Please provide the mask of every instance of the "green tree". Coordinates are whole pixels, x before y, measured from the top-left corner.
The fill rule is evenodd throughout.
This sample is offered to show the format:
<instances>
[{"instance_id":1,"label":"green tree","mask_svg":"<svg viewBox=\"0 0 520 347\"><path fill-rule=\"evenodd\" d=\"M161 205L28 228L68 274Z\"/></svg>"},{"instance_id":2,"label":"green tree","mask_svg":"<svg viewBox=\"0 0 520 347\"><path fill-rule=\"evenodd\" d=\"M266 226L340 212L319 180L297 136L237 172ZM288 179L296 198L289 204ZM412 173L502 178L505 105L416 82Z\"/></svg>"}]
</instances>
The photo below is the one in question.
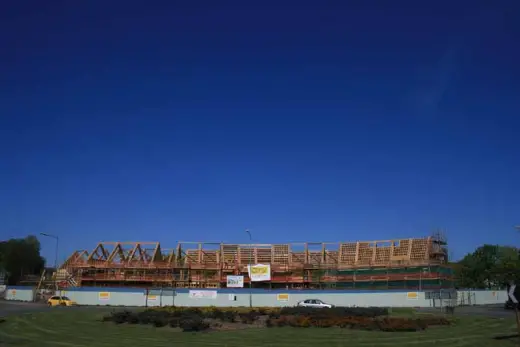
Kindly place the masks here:
<instances>
[{"instance_id":1,"label":"green tree","mask_svg":"<svg viewBox=\"0 0 520 347\"><path fill-rule=\"evenodd\" d=\"M478 248L472 253L468 254L459 262L453 265L455 271L456 281L456 285L461 288L491 289L503 287L511 281L520 280L520 265L519 250L515 247L492 245L487 244Z\"/></svg>"},{"instance_id":2,"label":"green tree","mask_svg":"<svg viewBox=\"0 0 520 347\"><path fill-rule=\"evenodd\" d=\"M0 242L0 269L6 272L8 276L7 284L12 285L18 284L21 279L27 275L39 275L43 269L45 264L45 260L40 254L40 244L37 238L32 235L22 239L11 239L6 241Z\"/></svg>"}]
</instances>

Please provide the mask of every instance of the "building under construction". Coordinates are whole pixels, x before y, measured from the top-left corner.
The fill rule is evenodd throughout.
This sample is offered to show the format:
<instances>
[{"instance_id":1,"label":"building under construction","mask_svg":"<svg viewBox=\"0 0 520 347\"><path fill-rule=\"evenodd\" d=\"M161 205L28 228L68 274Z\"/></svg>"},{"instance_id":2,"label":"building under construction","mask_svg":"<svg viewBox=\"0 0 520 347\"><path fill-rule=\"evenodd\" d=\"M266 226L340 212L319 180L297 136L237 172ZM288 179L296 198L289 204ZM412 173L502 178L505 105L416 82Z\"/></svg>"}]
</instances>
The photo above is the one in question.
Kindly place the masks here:
<instances>
[{"instance_id":1,"label":"building under construction","mask_svg":"<svg viewBox=\"0 0 520 347\"><path fill-rule=\"evenodd\" d=\"M416 289L452 288L452 271L447 265L447 254L446 243L443 237L437 236L394 240L336 243L245 244L235 244L192 242L179 242L175 249L163 249L158 242L101 242L90 252L83 250L74 252L58 270L58 283L60 287L75 286L109 286L200 288L225 288L228 275L243 275L245 287L261 288L316 289ZM249 283L248 264L270 264L271 281Z\"/></svg>"}]
</instances>

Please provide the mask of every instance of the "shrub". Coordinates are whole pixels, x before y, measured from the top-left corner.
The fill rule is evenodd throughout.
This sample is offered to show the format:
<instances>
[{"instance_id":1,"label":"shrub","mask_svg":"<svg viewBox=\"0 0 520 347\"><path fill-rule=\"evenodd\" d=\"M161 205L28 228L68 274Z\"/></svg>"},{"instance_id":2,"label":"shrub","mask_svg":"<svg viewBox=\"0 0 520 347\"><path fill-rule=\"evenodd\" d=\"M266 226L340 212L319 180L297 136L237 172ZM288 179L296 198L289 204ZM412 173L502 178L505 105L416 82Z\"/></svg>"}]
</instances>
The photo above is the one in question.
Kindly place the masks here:
<instances>
[{"instance_id":1,"label":"shrub","mask_svg":"<svg viewBox=\"0 0 520 347\"><path fill-rule=\"evenodd\" d=\"M219 309L214 307L204 308L170 308L155 308L136 313L126 311L113 312L109 315L103 317L102 321L111 321L117 324L127 323L132 324L151 324L158 328L168 325L172 327L179 327L184 331L202 331L211 327L204 319L209 318L221 321L213 323L214 327L222 326L221 322L235 323L237 319L244 324L253 324L260 316L267 315L266 327L281 327L288 326L301 328L316 327L322 328L335 327L368 330L395 331L419 331L434 325L450 325L451 321L443 317L427 316L419 318L389 317L386 309L378 308L339 307L328 309L320 309L301 307L287 307L280 309L269 309L231 308Z\"/></svg>"},{"instance_id":2,"label":"shrub","mask_svg":"<svg viewBox=\"0 0 520 347\"><path fill-rule=\"evenodd\" d=\"M139 316L137 314L133 313L127 317L127 322L130 324L138 324L140 321Z\"/></svg>"},{"instance_id":3,"label":"shrub","mask_svg":"<svg viewBox=\"0 0 520 347\"><path fill-rule=\"evenodd\" d=\"M131 312L124 310L126 311L112 312L111 315L111 321L112 321L117 324L118 324L126 323L128 320L128 318L131 314Z\"/></svg>"},{"instance_id":4,"label":"shrub","mask_svg":"<svg viewBox=\"0 0 520 347\"><path fill-rule=\"evenodd\" d=\"M286 320L288 325L292 327L301 327L299 328L306 327L311 327L312 325L311 318L303 316L295 316L291 317L287 317Z\"/></svg>"},{"instance_id":5,"label":"shrub","mask_svg":"<svg viewBox=\"0 0 520 347\"><path fill-rule=\"evenodd\" d=\"M301 317L298 323L299 323L299 327L306 328L311 327L311 322L309 318L307 317L303 317L302 319Z\"/></svg>"},{"instance_id":6,"label":"shrub","mask_svg":"<svg viewBox=\"0 0 520 347\"><path fill-rule=\"evenodd\" d=\"M143 311L145 312L141 312L138 314L138 318L139 324L144 324L142 325L150 324L151 322L151 318L147 311Z\"/></svg>"},{"instance_id":7,"label":"shrub","mask_svg":"<svg viewBox=\"0 0 520 347\"><path fill-rule=\"evenodd\" d=\"M261 314L257 311L256 311L253 310L246 313L240 313L238 314L242 323L248 324L252 324L257 320L260 315Z\"/></svg>"},{"instance_id":8,"label":"shrub","mask_svg":"<svg viewBox=\"0 0 520 347\"><path fill-rule=\"evenodd\" d=\"M224 311L220 310L216 310L211 313L211 314L206 316L206 318L212 318L221 320L221 321L233 323L236 321L237 312L228 310Z\"/></svg>"},{"instance_id":9,"label":"shrub","mask_svg":"<svg viewBox=\"0 0 520 347\"><path fill-rule=\"evenodd\" d=\"M209 328L209 324L205 322L199 317L192 316L181 320L179 325L183 332L190 332L203 331L208 329Z\"/></svg>"},{"instance_id":10,"label":"shrub","mask_svg":"<svg viewBox=\"0 0 520 347\"><path fill-rule=\"evenodd\" d=\"M168 321L165 317L155 317L155 319L153 321L153 325L156 327L163 327L170 323Z\"/></svg>"},{"instance_id":11,"label":"shrub","mask_svg":"<svg viewBox=\"0 0 520 347\"><path fill-rule=\"evenodd\" d=\"M402 332L423 330L432 325L449 325L450 321L443 317L426 317L417 319L394 317L379 317L355 316L335 316L328 314L324 314L322 310L315 310L315 314L305 313L300 312L298 315L283 315L278 318L269 318L266 323L267 327L281 327L285 326L298 327L317 327L321 328L338 327L363 330L376 330L392 332Z\"/></svg>"},{"instance_id":12,"label":"shrub","mask_svg":"<svg viewBox=\"0 0 520 347\"><path fill-rule=\"evenodd\" d=\"M372 307L364 308L366 307L344 307L322 308L318 309L309 307L300 307L285 307L280 310L280 315L294 315L317 316L326 316L343 317L347 316L366 317L374 317L388 315L388 309L384 308Z\"/></svg>"},{"instance_id":13,"label":"shrub","mask_svg":"<svg viewBox=\"0 0 520 347\"><path fill-rule=\"evenodd\" d=\"M170 317L169 323L170 327L174 328L179 327L180 323L180 318L178 317L172 317L171 319Z\"/></svg>"}]
</instances>

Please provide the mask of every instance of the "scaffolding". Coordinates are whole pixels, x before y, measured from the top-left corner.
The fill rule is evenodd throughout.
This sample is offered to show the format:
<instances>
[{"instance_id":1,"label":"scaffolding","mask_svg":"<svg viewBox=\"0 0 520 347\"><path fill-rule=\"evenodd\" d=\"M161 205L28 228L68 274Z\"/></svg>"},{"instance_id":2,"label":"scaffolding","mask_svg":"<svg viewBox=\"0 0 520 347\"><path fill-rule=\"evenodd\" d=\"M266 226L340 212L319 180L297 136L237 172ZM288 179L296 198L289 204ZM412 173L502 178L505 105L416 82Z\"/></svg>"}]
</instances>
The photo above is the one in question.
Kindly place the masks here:
<instances>
[{"instance_id":1,"label":"scaffolding","mask_svg":"<svg viewBox=\"0 0 520 347\"><path fill-rule=\"evenodd\" d=\"M247 265L252 264L270 264L271 281L251 283L254 288L285 288L289 289L328 288L346 289L351 288L399 288L418 289L451 287L453 275L447 264L446 239L439 234L429 237L392 240L337 243L316 242L279 244L234 244L199 242L178 242L175 249L162 249L158 242L101 242L90 252L83 250L74 252L60 268L61 284L67 286L126 286L149 287L204 288L221 288L226 286L227 275L244 275L244 283L248 284Z\"/></svg>"}]
</instances>

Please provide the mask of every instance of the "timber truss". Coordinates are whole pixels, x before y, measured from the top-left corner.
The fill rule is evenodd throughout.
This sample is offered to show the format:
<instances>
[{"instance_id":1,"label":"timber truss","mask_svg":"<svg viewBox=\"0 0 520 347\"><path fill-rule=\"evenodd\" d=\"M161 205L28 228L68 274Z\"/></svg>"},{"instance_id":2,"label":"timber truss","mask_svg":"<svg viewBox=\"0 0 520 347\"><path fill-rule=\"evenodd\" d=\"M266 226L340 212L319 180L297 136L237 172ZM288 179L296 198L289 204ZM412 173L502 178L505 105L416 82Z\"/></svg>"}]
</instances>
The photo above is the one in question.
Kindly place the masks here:
<instances>
[{"instance_id":1,"label":"timber truss","mask_svg":"<svg viewBox=\"0 0 520 347\"><path fill-rule=\"evenodd\" d=\"M59 269L70 285L122 285L194 287L224 287L228 275L247 275L247 264L267 264L271 266L272 277L271 282L302 284L314 281L317 276L324 282L367 280L398 280L404 277L391 269L421 267L428 269L433 265L440 265L446 263L446 241L439 237L426 237L395 240L336 243L248 244L233 244L198 242L179 242L175 249L162 249L158 242L101 242L90 252L83 250L74 252ZM382 277L373 275L364 279L355 274L337 275L338 271L363 270L372 268L388 269L388 273ZM441 274L420 270L422 278L442 278Z\"/></svg>"}]
</instances>

